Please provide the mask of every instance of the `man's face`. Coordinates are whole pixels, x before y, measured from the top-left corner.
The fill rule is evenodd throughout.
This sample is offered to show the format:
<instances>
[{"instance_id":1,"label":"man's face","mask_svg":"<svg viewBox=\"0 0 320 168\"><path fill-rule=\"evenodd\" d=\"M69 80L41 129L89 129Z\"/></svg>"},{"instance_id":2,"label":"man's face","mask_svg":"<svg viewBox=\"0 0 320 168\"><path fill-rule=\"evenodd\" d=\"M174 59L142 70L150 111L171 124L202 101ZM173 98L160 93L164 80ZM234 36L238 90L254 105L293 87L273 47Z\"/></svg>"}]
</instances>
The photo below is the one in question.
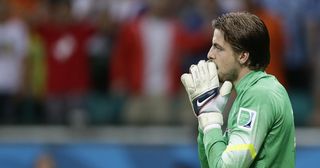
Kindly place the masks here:
<instances>
[{"instance_id":1,"label":"man's face","mask_svg":"<svg viewBox=\"0 0 320 168\"><path fill-rule=\"evenodd\" d=\"M241 67L239 62L237 58L239 57L239 55L235 53L232 49L230 44L224 40L224 33L218 29L214 29L214 34L212 40L212 47L211 47L207 57L216 64L219 78L220 81L223 82L227 80L233 82L237 80L240 70Z\"/></svg>"}]
</instances>

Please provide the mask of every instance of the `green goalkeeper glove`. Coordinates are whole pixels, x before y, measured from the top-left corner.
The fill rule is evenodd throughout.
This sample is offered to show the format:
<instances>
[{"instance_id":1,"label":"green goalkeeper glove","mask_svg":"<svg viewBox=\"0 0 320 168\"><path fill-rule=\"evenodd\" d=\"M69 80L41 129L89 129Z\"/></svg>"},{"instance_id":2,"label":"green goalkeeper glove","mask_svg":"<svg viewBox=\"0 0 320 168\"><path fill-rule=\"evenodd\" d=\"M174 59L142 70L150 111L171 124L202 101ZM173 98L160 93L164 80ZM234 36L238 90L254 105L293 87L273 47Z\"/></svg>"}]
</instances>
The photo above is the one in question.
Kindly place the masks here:
<instances>
[{"instance_id":1,"label":"green goalkeeper glove","mask_svg":"<svg viewBox=\"0 0 320 168\"><path fill-rule=\"evenodd\" d=\"M216 67L213 62L206 62L202 60L196 65L192 65L190 68L190 73L186 73L181 76L181 80L186 90L194 112L198 119L199 123L199 127L202 131L206 132L212 128L221 128L221 125L223 125L223 118L222 113L229 97L232 87L231 82L227 81L219 88L219 81Z\"/></svg>"}]
</instances>

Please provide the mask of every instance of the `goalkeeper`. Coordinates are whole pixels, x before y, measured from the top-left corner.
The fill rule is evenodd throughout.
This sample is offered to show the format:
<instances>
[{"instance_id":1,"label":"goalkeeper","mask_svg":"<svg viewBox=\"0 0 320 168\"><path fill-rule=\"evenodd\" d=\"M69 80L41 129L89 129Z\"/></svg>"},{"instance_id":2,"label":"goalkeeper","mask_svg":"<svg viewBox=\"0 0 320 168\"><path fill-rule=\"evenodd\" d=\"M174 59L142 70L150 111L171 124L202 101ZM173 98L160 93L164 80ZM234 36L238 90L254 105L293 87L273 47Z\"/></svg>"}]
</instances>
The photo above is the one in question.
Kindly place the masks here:
<instances>
[{"instance_id":1,"label":"goalkeeper","mask_svg":"<svg viewBox=\"0 0 320 168\"><path fill-rule=\"evenodd\" d=\"M225 14L217 18L213 23L213 31L212 46L208 54L209 61L201 61L196 65L190 66L190 73L183 74L181 77L182 82L187 92L194 111L198 119L199 127L198 142L199 156L201 163L201 167L207 167L214 168L219 167L228 168L235 167L243 168L248 167L271 168L281 168L285 167L292 168L295 166L295 134L292 107L287 93L284 87L279 83L275 77L264 72L270 61L269 42L269 37L267 29L262 20L256 16L252 14L244 12ZM228 122L223 124L223 119L222 112L227 109L226 105L232 89L233 84L236 95L236 97L232 105L229 109ZM225 132L222 131L221 126L227 123ZM219 81L225 83L219 88Z\"/></svg>"}]
</instances>

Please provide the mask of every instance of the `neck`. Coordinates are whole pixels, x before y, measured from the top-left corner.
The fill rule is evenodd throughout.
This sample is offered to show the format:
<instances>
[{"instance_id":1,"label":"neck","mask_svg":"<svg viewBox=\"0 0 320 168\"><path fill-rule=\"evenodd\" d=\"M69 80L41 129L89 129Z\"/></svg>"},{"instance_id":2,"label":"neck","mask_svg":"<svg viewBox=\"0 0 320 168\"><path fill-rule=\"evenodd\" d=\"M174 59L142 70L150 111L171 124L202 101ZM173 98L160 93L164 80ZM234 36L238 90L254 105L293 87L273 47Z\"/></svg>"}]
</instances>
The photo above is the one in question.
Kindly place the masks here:
<instances>
[{"instance_id":1,"label":"neck","mask_svg":"<svg viewBox=\"0 0 320 168\"><path fill-rule=\"evenodd\" d=\"M236 86L243 77L249 73L253 71L251 70L247 67L244 68L241 68L240 73L239 71L238 77L234 82L233 80L233 85Z\"/></svg>"}]
</instances>

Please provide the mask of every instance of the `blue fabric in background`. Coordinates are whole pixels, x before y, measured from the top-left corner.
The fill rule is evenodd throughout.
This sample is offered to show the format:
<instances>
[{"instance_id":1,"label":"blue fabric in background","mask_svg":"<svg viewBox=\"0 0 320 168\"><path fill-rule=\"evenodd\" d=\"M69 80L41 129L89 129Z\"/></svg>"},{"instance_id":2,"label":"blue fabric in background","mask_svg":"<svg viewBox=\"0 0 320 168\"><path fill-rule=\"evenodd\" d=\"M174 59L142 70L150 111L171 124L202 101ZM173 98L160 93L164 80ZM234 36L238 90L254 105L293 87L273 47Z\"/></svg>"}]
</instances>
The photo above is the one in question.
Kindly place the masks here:
<instances>
[{"instance_id":1,"label":"blue fabric in background","mask_svg":"<svg viewBox=\"0 0 320 168\"><path fill-rule=\"evenodd\" d=\"M101 144L91 143L84 144L63 144L55 145L33 144L0 144L0 168L33 168L37 159L43 154L49 154L54 160L57 168L68 168L72 167L83 168L149 168L198 168L200 167L197 154L197 149L194 144L178 145L132 145L110 144ZM318 160L320 157L320 147L298 147L297 150L296 168L313 167L318 164Z\"/></svg>"}]
</instances>

